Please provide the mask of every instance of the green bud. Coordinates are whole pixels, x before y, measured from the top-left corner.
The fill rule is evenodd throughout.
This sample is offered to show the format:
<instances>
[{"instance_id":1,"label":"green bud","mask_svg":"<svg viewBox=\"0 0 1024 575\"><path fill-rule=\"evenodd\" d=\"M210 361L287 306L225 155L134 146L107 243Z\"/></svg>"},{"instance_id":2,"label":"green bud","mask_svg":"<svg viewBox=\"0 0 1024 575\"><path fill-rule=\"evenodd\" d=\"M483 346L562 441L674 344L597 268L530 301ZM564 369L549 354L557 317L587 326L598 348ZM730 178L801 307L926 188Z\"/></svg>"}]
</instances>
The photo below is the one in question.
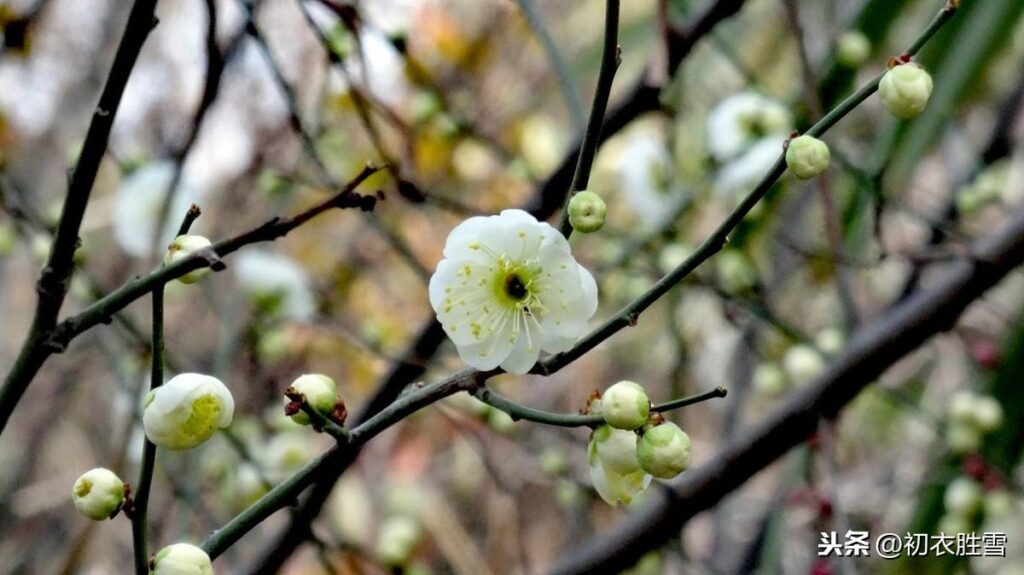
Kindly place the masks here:
<instances>
[{"instance_id":1,"label":"green bud","mask_svg":"<svg viewBox=\"0 0 1024 575\"><path fill-rule=\"evenodd\" d=\"M871 51L871 45L869 40L861 31L851 31L844 34L840 37L836 47L836 62L846 67L854 69L859 67L870 57Z\"/></svg>"},{"instance_id":2,"label":"green bud","mask_svg":"<svg viewBox=\"0 0 1024 575\"><path fill-rule=\"evenodd\" d=\"M886 107L894 116L904 119L915 117L923 111L927 103L933 88L932 78L925 69L916 63L911 62L894 66L883 77L879 86L879 94Z\"/></svg>"},{"instance_id":3,"label":"green bud","mask_svg":"<svg viewBox=\"0 0 1024 575\"><path fill-rule=\"evenodd\" d=\"M758 365L753 372L752 381L753 386L756 391L761 394L768 397L776 397L785 392L789 385L789 381L783 371L777 364L765 362Z\"/></svg>"},{"instance_id":4,"label":"green bud","mask_svg":"<svg viewBox=\"0 0 1024 575\"><path fill-rule=\"evenodd\" d=\"M812 136L804 135L791 140L787 148L785 156L786 162L790 170L800 179L810 179L820 174L828 167L830 160L830 153L826 143Z\"/></svg>"},{"instance_id":5,"label":"green bud","mask_svg":"<svg viewBox=\"0 0 1024 575\"><path fill-rule=\"evenodd\" d=\"M209 239L202 236L194 235L181 235L174 239L165 254L164 261L164 265L171 265L177 262L188 258L197 252L203 249L209 248L212 244ZM191 284L195 283L210 273L210 268L205 266L189 272L177 279L184 284Z\"/></svg>"},{"instance_id":6,"label":"green bud","mask_svg":"<svg viewBox=\"0 0 1024 575\"><path fill-rule=\"evenodd\" d=\"M290 386L293 390L303 395L307 403L318 412L325 415L332 411L337 400L337 389L334 380L327 376L319 374L305 374L296 379ZM300 411L291 416L292 420L301 425L310 425L309 415L303 411Z\"/></svg>"},{"instance_id":7,"label":"green bud","mask_svg":"<svg viewBox=\"0 0 1024 575\"><path fill-rule=\"evenodd\" d=\"M409 516L399 515L387 519L381 524L378 535L377 552L380 559L384 564L392 566L399 566L407 563L422 537L422 528L417 520Z\"/></svg>"},{"instance_id":8,"label":"green bud","mask_svg":"<svg viewBox=\"0 0 1024 575\"><path fill-rule=\"evenodd\" d=\"M601 396L600 409L606 423L615 428L626 430L634 430L643 426L648 420L650 409L650 402L643 388L634 382L630 381L620 381L607 389Z\"/></svg>"},{"instance_id":9,"label":"green bud","mask_svg":"<svg viewBox=\"0 0 1024 575\"><path fill-rule=\"evenodd\" d=\"M688 468L691 460L692 443L688 435L676 425L670 422L664 422L645 431L638 443L637 450L637 456L642 469L652 476L663 479L671 479Z\"/></svg>"},{"instance_id":10,"label":"green bud","mask_svg":"<svg viewBox=\"0 0 1024 575\"><path fill-rule=\"evenodd\" d=\"M607 209L605 202L596 193L585 190L576 193L570 200L568 208L570 222L574 230L584 233L591 233L600 230L604 225Z\"/></svg>"},{"instance_id":11,"label":"green bud","mask_svg":"<svg viewBox=\"0 0 1024 575\"><path fill-rule=\"evenodd\" d=\"M75 481L72 491L72 499L77 510L88 518L99 521L109 518L121 508L124 498L124 482L110 470L103 468L95 468L83 474Z\"/></svg>"}]
</instances>

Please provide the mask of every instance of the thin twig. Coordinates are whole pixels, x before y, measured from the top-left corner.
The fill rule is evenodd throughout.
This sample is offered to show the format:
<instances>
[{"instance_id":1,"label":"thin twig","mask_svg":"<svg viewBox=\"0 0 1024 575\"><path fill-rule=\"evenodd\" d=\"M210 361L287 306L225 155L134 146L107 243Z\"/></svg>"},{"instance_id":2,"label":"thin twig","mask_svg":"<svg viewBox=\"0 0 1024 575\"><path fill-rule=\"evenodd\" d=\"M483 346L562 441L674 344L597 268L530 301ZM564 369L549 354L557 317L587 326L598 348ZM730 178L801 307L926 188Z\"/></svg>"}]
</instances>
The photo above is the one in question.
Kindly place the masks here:
<instances>
[{"instance_id":1,"label":"thin twig","mask_svg":"<svg viewBox=\"0 0 1024 575\"><path fill-rule=\"evenodd\" d=\"M568 203L576 192L586 189L595 156L601 141L601 134L615 73L620 61L620 48L618 44L619 0L606 0L606 7L604 38L599 76L590 115L580 148L575 172L566 197L559 225L559 229L563 236L569 237L573 231L568 216Z\"/></svg>"},{"instance_id":2,"label":"thin twig","mask_svg":"<svg viewBox=\"0 0 1024 575\"><path fill-rule=\"evenodd\" d=\"M479 400L508 414L514 420L523 420L560 427L598 427L606 422L601 414L578 414L550 412L529 407L518 403L501 395L484 385L477 388L473 395ZM716 398L721 398L727 396L727 390L721 386L709 391L652 406L650 410L654 413L663 413Z\"/></svg>"}]
</instances>

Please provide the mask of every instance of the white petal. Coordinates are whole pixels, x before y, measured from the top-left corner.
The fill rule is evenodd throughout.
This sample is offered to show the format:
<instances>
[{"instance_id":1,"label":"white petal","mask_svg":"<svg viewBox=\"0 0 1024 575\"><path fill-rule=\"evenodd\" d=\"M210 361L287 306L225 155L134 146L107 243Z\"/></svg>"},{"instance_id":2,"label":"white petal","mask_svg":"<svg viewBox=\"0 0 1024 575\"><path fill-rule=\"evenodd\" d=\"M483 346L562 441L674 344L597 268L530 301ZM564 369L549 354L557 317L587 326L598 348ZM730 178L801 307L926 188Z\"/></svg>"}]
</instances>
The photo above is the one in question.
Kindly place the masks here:
<instances>
[{"instance_id":1,"label":"white petal","mask_svg":"<svg viewBox=\"0 0 1024 575\"><path fill-rule=\"evenodd\" d=\"M515 345L509 354L506 360L501 363L501 367L507 372L515 374L525 374L536 364L540 351L540 335L534 327L531 331L532 343L525 333L520 332Z\"/></svg>"},{"instance_id":2,"label":"white petal","mask_svg":"<svg viewBox=\"0 0 1024 575\"><path fill-rule=\"evenodd\" d=\"M457 350L461 359L468 365L477 369L485 371L498 367L508 356L513 344L509 337L503 333L485 341L463 345L457 345Z\"/></svg>"}]
</instances>

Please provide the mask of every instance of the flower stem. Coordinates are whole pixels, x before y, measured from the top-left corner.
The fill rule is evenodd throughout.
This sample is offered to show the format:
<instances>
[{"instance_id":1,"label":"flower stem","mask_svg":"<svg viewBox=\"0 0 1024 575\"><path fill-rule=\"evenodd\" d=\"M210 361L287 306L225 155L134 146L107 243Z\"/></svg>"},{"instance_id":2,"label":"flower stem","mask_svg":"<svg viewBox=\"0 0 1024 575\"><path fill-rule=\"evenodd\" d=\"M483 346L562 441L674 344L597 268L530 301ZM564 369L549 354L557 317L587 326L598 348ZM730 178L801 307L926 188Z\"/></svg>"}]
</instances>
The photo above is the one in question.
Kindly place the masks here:
<instances>
[{"instance_id":1,"label":"flower stem","mask_svg":"<svg viewBox=\"0 0 1024 575\"><path fill-rule=\"evenodd\" d=\"M572 228L568 218L568 204L575 193L587 187L594 159L601 140L600 136L615 74L620 60L618 40L619 0L606 0L605 29L601 64L598 81L591 112L581 146L573 178L563 206L559 227L560 232L567 238L572 234Z\"/></svg>"},{"instance_id":2,"label":"flower stem","mask_svg":"<svg viewBox=\"0 0 1024 575\"><path fill-rule=\"evenodd\" d=\"M523 420L560 427L596 427L604 424L604 418L599 414L591 415L549 412L528 407L502 396L488 387L482 385L473 393L474 397L487 404L508 414L514 420ZM721 386L709 391L681 398L664 403L652 406L651 411L657 413L662 413L709 400L726 396L727 390Z\"/></svg>"},{"instance_id":3,"label":"flower stem","mask_svg":"<svg viewBox=\"0 0 1024 575\"><path fill-rule=\"evenodd\" d=\"M147 547L147 526L148 502L155 463L156 446L145 437L139 476L133 496L131 515L134 565L136 575L146 575L149 571L149 559ZM164 348L163 327L164 303L164 286L160 285L152 292L152 316L151 391L161 386L163 382L163 352Z\"/></svg>"}]
</instances>

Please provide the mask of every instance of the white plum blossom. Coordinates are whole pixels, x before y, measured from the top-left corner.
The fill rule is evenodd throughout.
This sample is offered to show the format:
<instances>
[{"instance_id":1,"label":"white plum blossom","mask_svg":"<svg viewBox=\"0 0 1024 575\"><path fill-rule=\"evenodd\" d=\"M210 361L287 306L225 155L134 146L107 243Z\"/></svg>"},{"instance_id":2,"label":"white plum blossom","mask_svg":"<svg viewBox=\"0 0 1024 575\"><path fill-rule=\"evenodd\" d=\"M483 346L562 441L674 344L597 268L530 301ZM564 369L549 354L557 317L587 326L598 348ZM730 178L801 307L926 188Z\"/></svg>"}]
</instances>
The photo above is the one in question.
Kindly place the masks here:
<instances>
[{"instance_id":1,"label":"white plum blossom","mask_svg":"<svg viewBox=\"0 0 1024 575\"><path fill-rule=\"evenodd\" d=\"M742 92L726 98L709 113L707 123L707 147L714 159L724 163L738 157L764 138L769 138L778 142L777 153L781 148L781 141L787 137L791 130L792 118L787 108L774 100L755 92Z\"/></svg>"},{"instance_id":2,"label":"white plum blossom","mask_svg":"<svg viewBox=\"0 0 1024 575\"><path fill-rule=\"evenodd\" d=\"M300 321L311 319L316 311L315 301L310 279L302 267L289 257L265 250L247 250L239 254L233 266L241 290L269 312L279 315L285 318Z\"/></svg>"},{"instance_id":3,"label":"white plum blossom","mask_svg":"<svg viewBox=\"0 0 1024 575\"><path fill-rule=\"evenodd\" d=\"M97 521L109 518L121 508L125 496L124 482L110 470L103 468L95 468L80 476L74 483L72 491L72 500L77 510L85 516Z\"/></svg>"},{"instance_id":4,"label":"white plum blossom","mask_svg":"<svg viewBox=\"0 0 1024 575\"><path fill-rule=\"evenodd\" d=\"M461 223L448 236L441 260L429 283L430 302L445 331L455 344L463 361L476 369L489 370L499 366L509 373L526 373L536 362L541 352L556 353L567 350L587 329L587 324L597 307L597 287L592 275L573 258L567 240L554 228L521 210L505 210L500 215L473 217Z\"/></svg>"},{"instance_id":5,"label":"white plum blossom","mask_svg":"<svg viewBox=\"0 0 1024 575\"><path fill-rule=\"evenodd\" d=\"M198 446L210 438L218 429L227 427L233 419L234 401L227 387L215 377L196 373L181 373L146 395L144 403L143 425L147 438L158 447L174 450L184 450Z\"/></svg>"},{"instance_id":6,"label":"white plum blossom","mask_svg":"<svg viewBox=\"0 0 1024 575\"><path fill-rule=\"evenodd\" d=\"M640 218L648 225L656 227L682 198L682 191L672 186L671 178L673 170L673 163L671 153L663 140L655 135L648 133L637 133L630 136L625 143L619 156L620 174L620 183L627 201Z\"/></svg>"}]
</instances>

